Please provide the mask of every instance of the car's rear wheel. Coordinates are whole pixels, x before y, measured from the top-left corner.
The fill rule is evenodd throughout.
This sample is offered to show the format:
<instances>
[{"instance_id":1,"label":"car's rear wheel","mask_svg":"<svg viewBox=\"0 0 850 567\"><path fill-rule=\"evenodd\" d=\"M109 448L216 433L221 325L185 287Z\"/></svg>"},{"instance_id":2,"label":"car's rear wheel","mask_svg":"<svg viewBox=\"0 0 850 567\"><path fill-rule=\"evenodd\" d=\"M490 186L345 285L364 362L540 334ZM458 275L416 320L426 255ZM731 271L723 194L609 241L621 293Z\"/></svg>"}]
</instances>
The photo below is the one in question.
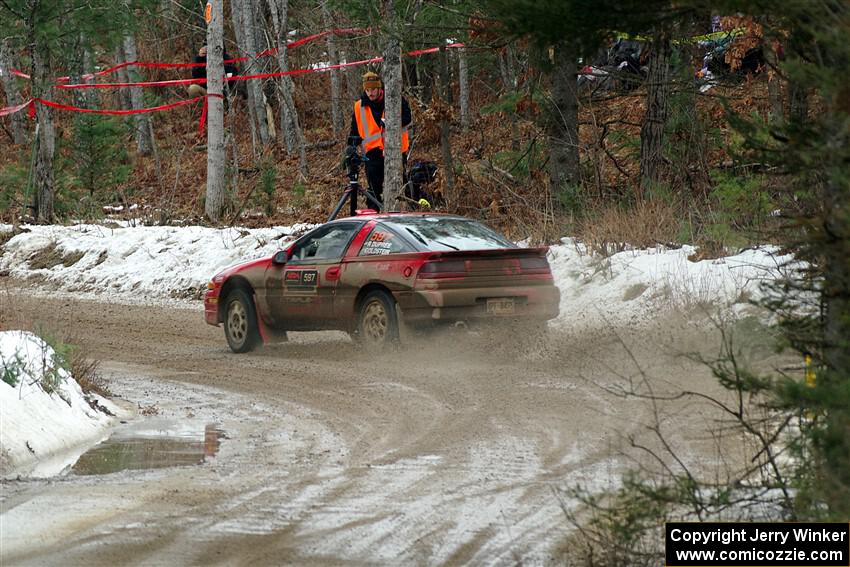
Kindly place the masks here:
<instances>
[{"instance_id":1,"label":"car's rear wheel","mask_svg":"<svg viewBox=\"0 0 850 567\"><path fill-rule=\"evenodd\" d=\"M242 289L234 289L227 297L225 304L224 330L228 344L233 352L240 353L251 351L259 344L260 340L257 322L257 317L253 301L247 292Z\"/></svg>"},{"instance_id":2,"label":"car's rear wheel","mask_svg":"<svg viewBox=\"0 0 850 567\"><path fill-rule=\"evenodd\" d=\"M376 350L386 345L397 342L399 338L399 327L397 311L394 299L387 292L380 290L375 290L368 293L361 303L358 319L357 330L357 338L365 347Z\"/></svg>"}]
</instances>

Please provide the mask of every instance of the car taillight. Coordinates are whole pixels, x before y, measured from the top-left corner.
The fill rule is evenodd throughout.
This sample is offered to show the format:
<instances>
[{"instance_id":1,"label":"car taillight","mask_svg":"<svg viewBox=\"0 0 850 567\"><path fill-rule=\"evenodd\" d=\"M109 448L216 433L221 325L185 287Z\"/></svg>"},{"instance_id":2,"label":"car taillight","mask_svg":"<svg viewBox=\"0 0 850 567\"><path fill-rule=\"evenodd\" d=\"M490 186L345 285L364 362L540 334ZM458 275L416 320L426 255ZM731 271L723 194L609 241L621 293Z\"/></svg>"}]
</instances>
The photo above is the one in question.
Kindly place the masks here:
<instances>
[{"instance_id":1,"label":"car taillight","mask_svg":"<svg viewBox=\"0 0 850 567\"><path fill-rule=\"evenodd\" d=\"M520 259L520 266L522 273L529 274L543 274L550 273L550 268L547 259L543 257L524 257Z\"/></svg>"},{"instance_id":2,"label":"car taillight","mask_svg":"<svg viewBox=\"0 0 850 567\"><path fill-rule=\"evenodd\" d=\"M448 261L433 261L423 264L418 273L416 278L427 279L464 277L467 275L466 263L460 260Z\"/></svg>"}]
</instances>

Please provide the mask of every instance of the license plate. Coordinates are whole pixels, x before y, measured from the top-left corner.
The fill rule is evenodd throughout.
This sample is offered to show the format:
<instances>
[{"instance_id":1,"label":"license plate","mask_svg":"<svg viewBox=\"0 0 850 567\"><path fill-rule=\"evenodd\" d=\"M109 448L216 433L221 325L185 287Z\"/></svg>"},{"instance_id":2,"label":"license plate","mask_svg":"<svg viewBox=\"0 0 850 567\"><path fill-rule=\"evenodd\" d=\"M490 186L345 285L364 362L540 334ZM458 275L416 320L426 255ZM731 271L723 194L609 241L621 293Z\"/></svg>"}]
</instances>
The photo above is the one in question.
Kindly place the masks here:
<instances>
[{"instance_id":1,"label":"license plate","mask_svg":"<svg viewBox=\"0 0 850 567\"><path fill-rule=\"evenodd\" d=\"M486 300L486 310L488 314L495 315L510 315L514 313L515 309L514 298L491 298Z\"/></svg>"}]
</instances>

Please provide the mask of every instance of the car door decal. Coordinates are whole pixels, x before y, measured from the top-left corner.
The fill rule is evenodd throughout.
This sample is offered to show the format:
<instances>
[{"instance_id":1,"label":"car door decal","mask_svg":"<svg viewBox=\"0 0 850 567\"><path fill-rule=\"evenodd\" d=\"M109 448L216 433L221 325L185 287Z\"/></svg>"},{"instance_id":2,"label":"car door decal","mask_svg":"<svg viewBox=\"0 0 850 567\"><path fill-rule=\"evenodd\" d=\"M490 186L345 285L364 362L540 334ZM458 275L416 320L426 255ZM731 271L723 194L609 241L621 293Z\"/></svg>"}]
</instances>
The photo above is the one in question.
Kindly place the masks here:
<instances>
[{"instance_id":1,"label":"car door decal","mask_svg":"<svg viewBox=\"0 0 850 567\"><path fill-rule=\"evenodd\" d=\"M287 290L294 291L309 291L315 289L318 284L318 270L286 270L284 276L284 282Z\"/></svg>"}]
</instances>

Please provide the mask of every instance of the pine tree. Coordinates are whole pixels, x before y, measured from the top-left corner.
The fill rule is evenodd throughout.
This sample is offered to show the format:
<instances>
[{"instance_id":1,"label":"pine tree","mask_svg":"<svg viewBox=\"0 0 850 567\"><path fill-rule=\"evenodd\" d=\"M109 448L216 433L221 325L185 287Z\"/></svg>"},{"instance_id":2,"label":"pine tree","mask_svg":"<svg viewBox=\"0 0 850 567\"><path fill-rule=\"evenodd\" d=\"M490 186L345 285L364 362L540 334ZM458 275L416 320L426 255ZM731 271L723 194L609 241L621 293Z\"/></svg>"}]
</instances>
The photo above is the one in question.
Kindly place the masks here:
<instances>
[{"instance_id":1,"label":"pine tree","mask_svg":"<svg viewBox=\"0 0 850 567\"><path fill-rule=\"evenodd\" d=\"M15 51L27 49L30 57L31 93L32 98L53 99L56 70L66 68L67 57L75 52L75 44L82 37L110 50L120 44L125 33L132 28L135 9L147 7L149 0L135 0L116 8L115 3L107 0L69 0L62 3L42 0L7 0L0 3L0 37L8 38ZM52 109L42 104L36 104L36 133L34 141L37 145L34 178L34 215L39 222L51 222L54 217L55 184L54 167L56 137Z\"/></svg>"}]
</instances>

